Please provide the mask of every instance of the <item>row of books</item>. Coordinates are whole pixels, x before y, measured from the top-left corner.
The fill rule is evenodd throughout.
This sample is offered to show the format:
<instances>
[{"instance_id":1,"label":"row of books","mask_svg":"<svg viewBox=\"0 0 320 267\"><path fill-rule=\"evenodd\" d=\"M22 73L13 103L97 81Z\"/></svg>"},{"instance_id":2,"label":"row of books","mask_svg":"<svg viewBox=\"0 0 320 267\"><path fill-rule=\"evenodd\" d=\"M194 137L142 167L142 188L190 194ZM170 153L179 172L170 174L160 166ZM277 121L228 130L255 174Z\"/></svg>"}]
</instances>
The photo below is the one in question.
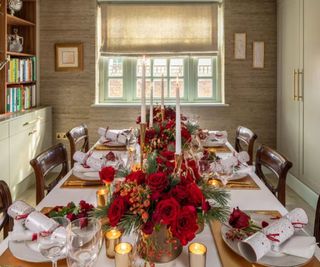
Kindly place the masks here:
<instances>
[{"instance_id":1,"label":"row of books","mask_svg":"<svg viewBox=\"0 0 320 267\"><path fill-rule=\"evenodd\" d=\"M7 88L6 97L7 97L6 106L7 112L15 112L25 110L30 108L36 106L36 85L31 85L29 86L13 87L9 87Z\"/></svg>"},{"instance_id":2,"label":"row of books","mask_svg":"<svg viewBox=\"0 0 320 267\"><path fill-rule=\"evenodd\" d=\"M16 83L27 82L36 81L36 57L31 57L29 58L11 58L9 64L8 62L8 66L7 79L8 83Z\"/></svg>"}]
</instances>

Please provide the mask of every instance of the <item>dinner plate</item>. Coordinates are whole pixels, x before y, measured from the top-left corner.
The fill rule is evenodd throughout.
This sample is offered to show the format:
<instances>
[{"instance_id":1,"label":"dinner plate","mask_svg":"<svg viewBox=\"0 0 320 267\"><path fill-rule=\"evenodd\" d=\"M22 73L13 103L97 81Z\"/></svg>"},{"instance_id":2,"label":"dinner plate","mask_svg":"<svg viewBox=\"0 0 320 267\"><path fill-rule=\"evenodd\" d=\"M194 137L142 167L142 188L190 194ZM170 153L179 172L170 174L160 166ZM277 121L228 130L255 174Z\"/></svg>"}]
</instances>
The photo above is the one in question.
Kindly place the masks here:
<instances>
[{"instance_id":1,"label":"dinner plate","mask_svg":"<svg viewBox=\"0 0 320 267\"><path fill-rule=\"evenodd\" d=\"M284 254L285 253L275 252L271 251L259 260L257 263L263 266L274 267L296 267L303 266L309 262L312 258L308 258L310 259ZM238 248L239 240L231 240L226 238L226 234L230 228L226 225L222 225L221 232L222 238L229 248L239 255L242 256ZM271 216L266 215L262 214L250 213L251 219L255 222L261 225L262 220L270 223L272 221ZM308 236L304 231L296 231L294 235L299 235Z\"/></svg>"},{"instance_id":2,"label":"dinner plate","mask_svg":"<svg viewBox=\"0 0 320 267\"><path fill-rule=\"evenodd\" d=\"M73 171L73 175L80 179L80 180L91 181L99 180L100 179L99 174L99 172L79 172Z\"/></svg>"},{"instance_id":3,"label":"dinner plate","mask_svg":"<svg viewBox=\"0 0 320 267\"><path fill-rule=\"evenodd\" d=\"M14 257L21 260L29 262L37 263L44 262L50 262L50 260L45 257L39 252L38 247L38 243L35 241L31 241L19 242L9 241L9 249Z\"/></svg>"}]
</instances>

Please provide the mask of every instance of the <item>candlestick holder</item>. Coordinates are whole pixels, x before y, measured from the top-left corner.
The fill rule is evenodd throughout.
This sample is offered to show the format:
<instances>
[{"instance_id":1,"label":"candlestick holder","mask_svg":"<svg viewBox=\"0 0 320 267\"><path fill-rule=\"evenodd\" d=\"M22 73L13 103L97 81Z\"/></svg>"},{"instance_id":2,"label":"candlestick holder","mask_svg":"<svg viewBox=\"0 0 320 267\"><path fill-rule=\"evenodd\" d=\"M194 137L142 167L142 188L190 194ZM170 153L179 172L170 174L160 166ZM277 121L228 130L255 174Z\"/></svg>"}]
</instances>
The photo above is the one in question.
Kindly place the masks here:
<instances>
[{"instance_id":1,"label":"candlestick holder","mask_svg":"<svg viewBox=\"0 0 320 267\"><path fill-rule=\"evenodd\" d=\"M181 154L175 154L175 168L174 173L179 173L180 171L183 158L183 155Z\"/></svg>"},{"instance_id":2,"label":"candlestick holder","mask_svg":"<svg viewBox=\"0 0 320 267\"><path fill-rule=\"evenodd\" d=\"M163 108L161 108L161 114L162 122L164 122L165 118L165 109Z\"/></svg>"},{"instance_id":3,"label":"candlestick holder","mask_svg":"<svg viewBox=\"0 0 320 267\"><path fill-rule=\"evenodd\" d=\"M143 167L144 154L145 142L145 137L147 125L146 123L140 123L140 158L141 170Z\"/></svg>"},{"instance_id":4,"label":"candlestick holder","mask_svg":"<svg viewBox=\"0 0 320 267\"><path fill-rule=\"evenodd\" d=\"M112 229L106 232L104 237L105 237L106 255L109 258L115 258L115 248L120 242L121 237L122 233L118 230L116 229Z\"/></svg>"}]
</instances>

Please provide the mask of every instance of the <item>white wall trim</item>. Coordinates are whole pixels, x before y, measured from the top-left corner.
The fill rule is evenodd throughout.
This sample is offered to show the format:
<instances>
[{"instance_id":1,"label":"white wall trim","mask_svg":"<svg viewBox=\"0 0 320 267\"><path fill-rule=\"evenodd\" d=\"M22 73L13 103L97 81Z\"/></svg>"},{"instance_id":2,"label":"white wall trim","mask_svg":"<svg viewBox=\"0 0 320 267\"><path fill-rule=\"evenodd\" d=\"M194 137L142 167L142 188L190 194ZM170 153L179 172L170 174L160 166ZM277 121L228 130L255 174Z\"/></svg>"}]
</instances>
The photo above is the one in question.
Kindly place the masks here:
<instances>
[{"instance_id":1,"label":"white wall trim","mask_svg":"<svg viewBox=\"0 0 320 267\"><path fill-rule=\"evenodd\" d=\"M314 192L314 191L304 184L294 176L292 174L288 173L287 178L287 183L289 187L293 190L311 206L315 209L316 209L318 198L319 197L317 193Z\"/></svg>"}]
</instances>

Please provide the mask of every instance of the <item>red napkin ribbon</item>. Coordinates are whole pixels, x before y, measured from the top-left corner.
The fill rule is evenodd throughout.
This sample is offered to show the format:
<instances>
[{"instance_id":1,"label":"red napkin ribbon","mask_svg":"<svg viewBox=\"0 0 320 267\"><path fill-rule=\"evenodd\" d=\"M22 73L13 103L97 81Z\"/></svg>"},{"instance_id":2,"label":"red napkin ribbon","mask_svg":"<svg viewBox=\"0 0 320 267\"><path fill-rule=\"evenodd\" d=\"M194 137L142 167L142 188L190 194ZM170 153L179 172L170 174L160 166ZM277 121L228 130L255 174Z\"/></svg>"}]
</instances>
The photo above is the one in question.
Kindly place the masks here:
<instances>
[{"instance_id":1,"label":"red napkin ribbon","mask_svg":"<svg viewBox=\"0 0 320 267\"><path fill-rule=\"evenodd\" d=\"M89 168L91 167L87 165L87 162L91 155L92 155L93 151L90 151L85 159L84 164L83 162L83 167L85 168Z\"/></svg>"},{"instance_id":2,"label":"red napkin ribbon","mask_svg":"<svg viewBox=\"0 0 320 267\"><path fill-rule=\"evenodd\" d=\"M275 233L277 234L270 234L266 235L267 238L272 241L277 242L281 242L276 238L274 238L279 236L279 234Z\"/></svg>"},{"instance_id":3,"label":"red napkin ribbon","mask_svg":"<svg viewBox=\"0 0 320 267\"><path fill-rule=\"evenodd\" d=\"M29 214L23 214L21 215L17 215L15 218L15 220L21 220L27 218Z\"/></svg>"}]
</instances>

